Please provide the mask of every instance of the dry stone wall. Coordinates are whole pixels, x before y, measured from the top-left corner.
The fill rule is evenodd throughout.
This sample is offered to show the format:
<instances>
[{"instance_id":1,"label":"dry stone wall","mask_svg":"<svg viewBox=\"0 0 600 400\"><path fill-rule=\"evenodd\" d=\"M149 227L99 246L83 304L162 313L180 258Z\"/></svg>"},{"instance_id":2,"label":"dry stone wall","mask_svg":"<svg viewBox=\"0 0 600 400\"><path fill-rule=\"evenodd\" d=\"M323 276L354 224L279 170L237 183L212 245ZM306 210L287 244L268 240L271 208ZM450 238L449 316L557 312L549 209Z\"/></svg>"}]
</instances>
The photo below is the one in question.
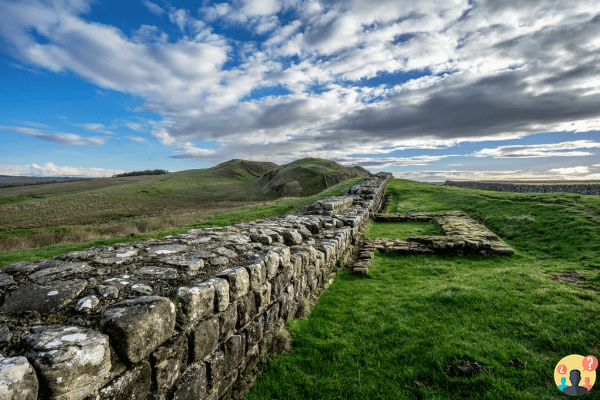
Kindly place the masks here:
<instances>
[{"instance_id":1,"label":"dry stone wall","mask_svg":"<svg viewBox=\"0 0 600 400\"><path fill-rule=\"evenodd\" d=\"M332 268L358 241L361 230L379 208L392 175L381 174L358 184L342 196L317 202L304 214L268 219L225 227L191 230L184 234L149 240L90 248L37 262L20 262L4 267L0 273L0 400L52 399L56 400L155 399L173 400L222 398L235 381L254 365L259 355L266 349L275 329L294 316L299 302L320 287L327 289L334 274Z\"/></svg>"},{"instance_id":2,"label":"dry stone wall","mask_svg":"<svg viewBox=\"0 0 600 400\"><path fill-rule=\"evenodd\" d=\"M507 183L485 182L464 182L446 181L445 185L450 186L463 187L477 189L491 190L507 192L528 193L570 193L586 195L600 195L600 184L567 184L563 185L555 184L515 184Z\"/></svg>"}]
</instances>

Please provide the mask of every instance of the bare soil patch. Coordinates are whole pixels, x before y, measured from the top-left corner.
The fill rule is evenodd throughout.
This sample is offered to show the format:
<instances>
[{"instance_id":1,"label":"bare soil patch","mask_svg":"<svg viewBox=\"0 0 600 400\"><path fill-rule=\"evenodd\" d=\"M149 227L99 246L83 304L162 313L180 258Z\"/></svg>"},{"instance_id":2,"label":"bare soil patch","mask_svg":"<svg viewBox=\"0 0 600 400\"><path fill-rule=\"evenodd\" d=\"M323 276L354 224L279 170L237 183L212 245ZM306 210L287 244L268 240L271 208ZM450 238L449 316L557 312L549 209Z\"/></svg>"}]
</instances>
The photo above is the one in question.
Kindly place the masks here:
<instances>
[{"instance_id":1,"label":"bare soil patch","mask_svg":"<svg viewBox=\"0 0 600 400\"><path fill-rule=\"evenodd\" d=\"M445 373L451 378L471 378L484 372L491 372L490 368L480 363L467 359L462 359L457 361L455 365L446 366L444 369Z\"/></svg>"}]
</instances>

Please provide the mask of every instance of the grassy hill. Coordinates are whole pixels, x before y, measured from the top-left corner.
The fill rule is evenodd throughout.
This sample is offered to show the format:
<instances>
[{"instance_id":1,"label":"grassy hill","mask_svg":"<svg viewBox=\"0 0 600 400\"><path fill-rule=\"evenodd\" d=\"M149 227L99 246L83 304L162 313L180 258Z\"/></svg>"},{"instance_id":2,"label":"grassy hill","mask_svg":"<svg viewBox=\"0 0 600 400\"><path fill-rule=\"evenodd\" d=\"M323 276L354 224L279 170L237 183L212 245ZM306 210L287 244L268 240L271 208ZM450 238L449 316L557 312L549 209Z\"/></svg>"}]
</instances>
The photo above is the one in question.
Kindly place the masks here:
<instances>
[{"instance_id":1,"label":"grassy hill","mask_svg":"<svg viewBox=\"0 0 600 400\"><path fill-rule=\"evenodd\" d=\"M283 196L306 196L318 193L330 187L347 179L360 177L365 178L371 176L370 172L361 167L347 167L339 164L333 161L316 158L304 158L290 163L279 166L267 172L256 182L254 186L266 194L277 194Z\"/></svg>"}]
</instances>

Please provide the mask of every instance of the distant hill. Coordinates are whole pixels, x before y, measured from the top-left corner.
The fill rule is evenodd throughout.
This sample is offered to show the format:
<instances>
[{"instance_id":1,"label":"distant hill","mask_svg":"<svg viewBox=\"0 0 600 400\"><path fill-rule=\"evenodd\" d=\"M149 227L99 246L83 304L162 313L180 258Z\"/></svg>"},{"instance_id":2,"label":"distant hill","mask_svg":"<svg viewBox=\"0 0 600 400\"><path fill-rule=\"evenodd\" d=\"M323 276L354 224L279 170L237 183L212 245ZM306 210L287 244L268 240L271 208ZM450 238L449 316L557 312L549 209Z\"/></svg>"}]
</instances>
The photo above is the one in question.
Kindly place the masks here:
<instances>
[{"instance_id":1,"label":"distant hill","mask_svg":"<svg viewBox=\"0 0 600 400\"><path fill-rule=\"evenodd\" d=\"M233 159L207 169L206 171L211 171L218 175L222 175L246 177L249 175L256 177L260 177L264 173L265 173L279 166L275 163L269 162L251 161L238 159Z\"/></svg>"},{"instance_id":2,"label":"distant hill","mask_svg":"<svg viewBox=\"0 0 600 400\"><path fill-rule=\"evenodd\" d=\"M315 158L304 158L290 163L279 166L265 173L255 182L254 186L266 193L274 193L281 196L309 196L320 192L330 187L347 179L359 177L368 177L372 175L369 171L361 167L347 167L330 160Z\"/></svg>"}]
</instances>

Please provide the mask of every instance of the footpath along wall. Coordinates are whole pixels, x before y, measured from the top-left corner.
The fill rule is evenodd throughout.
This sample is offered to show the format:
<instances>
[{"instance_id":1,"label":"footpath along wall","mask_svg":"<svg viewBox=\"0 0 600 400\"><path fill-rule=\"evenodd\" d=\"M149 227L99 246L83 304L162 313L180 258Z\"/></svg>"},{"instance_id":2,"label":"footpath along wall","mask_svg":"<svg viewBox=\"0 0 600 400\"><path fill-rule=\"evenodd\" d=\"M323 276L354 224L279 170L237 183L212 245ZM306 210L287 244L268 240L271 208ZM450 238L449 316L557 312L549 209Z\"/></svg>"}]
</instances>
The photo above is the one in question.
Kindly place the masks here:
<instances>
[{"instance_id":1,"label":"footpath along wall","mask_svg":"<svg viewBox=\"0 0 600 400\"><path fill-rule=\"evenodd\" d=\"M600 184L566 184L562 185L558 184L518 184L506 183L484 182L467 182L445 181L444 185L449 186L454 186L468 188L522 193L572 193L586 195L600 195Z\"/></svg>"},{"instance_id":2,"label":"footpath along wall","mask_svg":"<svg viewBox=\"0 0 600 400\"><path fill-rule=\"evenodd\" d=\"M91 248L58 256L39 262L20 262L4 267L0 272L0 400L165 399L218 399L224 396L235 381L254 365L260 353L265 351L275 329L294 316L299 302L320 287L327 288L334 274L333 267L358 241L361 230L380 208L391 174L380 174L344 191L343 195L316 202L304 214L268 219L219 228L195 229L177 236Z\"/></svg>"}]
</instances>

